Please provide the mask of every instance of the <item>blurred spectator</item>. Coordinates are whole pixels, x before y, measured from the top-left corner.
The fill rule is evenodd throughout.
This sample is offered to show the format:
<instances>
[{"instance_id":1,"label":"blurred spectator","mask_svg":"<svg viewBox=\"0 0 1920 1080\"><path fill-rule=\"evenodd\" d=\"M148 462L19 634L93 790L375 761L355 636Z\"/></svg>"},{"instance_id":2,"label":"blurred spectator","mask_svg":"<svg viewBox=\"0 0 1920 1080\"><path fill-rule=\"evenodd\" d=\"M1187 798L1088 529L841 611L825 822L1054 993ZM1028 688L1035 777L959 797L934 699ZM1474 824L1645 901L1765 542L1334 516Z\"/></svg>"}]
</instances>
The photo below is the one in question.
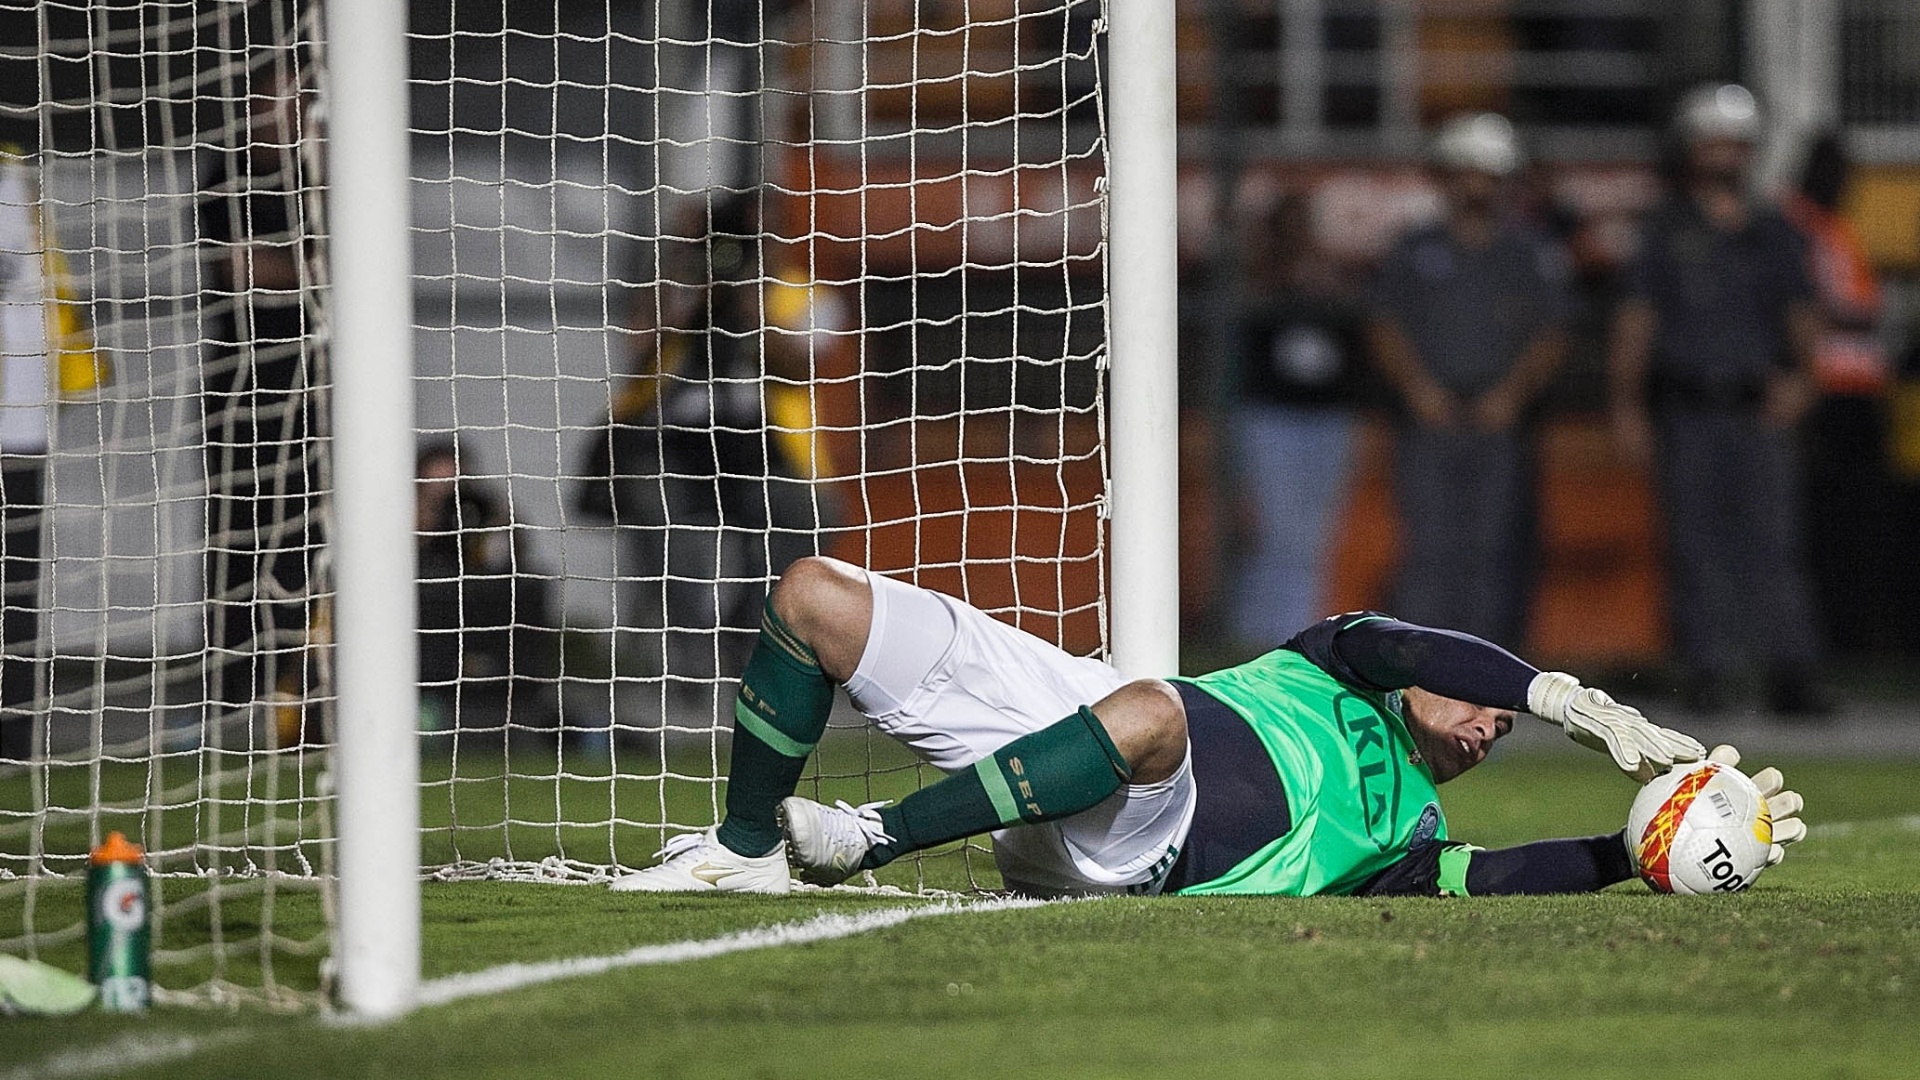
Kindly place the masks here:
<instances>
[{"instance_id":1,"label":"blurred spectator","mask_svg":"<svg viewBox=\"0 0 1920 1080\"><path fill-rule=\"evenodd\" d=\"M1374 358L1405 407L1396 446L1396 491L1404 538L1393 611L1411 622L1454 627L1512 647L1521 644L1534 560L1532 409L1565 357L1566 273L1564 254L1512 220L1509 181L1522 162L1511 124L1496 114L1472 114L1447 123L1435 138L1431 158L1446 205L1444 220L1409 231L1385 257L1375 283L1369 332Z\"/></svg>"},{"instance_id":2,"label":"blurred spectator","mask_svg":"<svg viewBox=\"0 0 1920 1080\"><path fill-rule=\"evenodd\" d=\"M1811 283L1822 320L1814 353L1813 369L1820 391L1831 395L1877 397L1888 388L1890 377L1888 358L1878 336L1882 307L1880 287L1859 237L1839 211L1852 171L1838 132L1826 132L1811 143L1797 190L1789 194L1782 209L1808 240Z\"/></svg>"},{"instance_id":3,"label":"blurred spectator","mask_svg":"<svg viewBox=\"0 0 1920 1080\"><path fill-rule=\"evenodd\" d=\"M1814 356L1814 373L1821 394L1807 421L1807 523L1846 522L1847 527L1811 528L1807 532L1808 556L1822 611L1847 611L1851 617L1830 627L1835 647L1868 646L1873 629L1888 624L1896 592L1883 577L1888 546L1898 528L1885 456L1885 399L1892 380L1889 359L1879 336L1883 306L1880 288L1860 240L1840 210L1851 171L1839 133L1827 131L1811 143L1797 190L1790 193L1783 208L1808 241L1811 281L1822 322Z\"/></svg>"},{"instance_id":4,"label":"blurred spectator","mask_svg":"<svg viewBox=\"0 0 1920 1080\"><path fill-rule=\"evenodd\" d=\"M1648 218L1628 294L1615 316L1609 361L1616 434L1628 455L1654 464L1665 516L1671 573L1671 615L1690 706L1710 712L1728 705L1728 683L1750 651L1767 664L1769 702L1777 712L1806 715L1832 711L1832 702L1814 676L1819 653L1810 588L1800 546L1797 427L1814 400L1813 363L1820 331L1802 240L1778 210L1752 199L1747 178L1760 122L1753 97L1738 85L1700 87L1683 100L1674 125L1682 153L1679 182Z\"/></svg>"},{"instance_id":5,"label":"blurred spectator","mask_svg":"<svg viewBox=\"0 0 1920 1080\"><path fill-rule=\"evenodd\" d=\"M834 474L815 426L810 386L821 354L837 346L848 321L845 306L834 292L795 269L769 265L753 197L714 197L696 242L663 243L660 282L643 292L633 311L635 371L615 392L606 437L594 440L580 494L581 509L625 527L634 547L633 591L620 618L627 627L665 633L660 659L672 675L709 679L734 668L758 629L767 583L795 559L817 551L821 533L837 521L834 490L814 481ZM715 629L738 631L717 642Z\"/></svg>"},{"instance_id":6,"label":"blurred spectator","mask_svg":"<svg viewBox=\"0 0 1920 1080\"><path fill-rule=\"evenodd\" d=\"M418 452L416 517L423 729L434 730L453 723L480 696L518 727L547 727L554 715L557 636L551 616L550 581L524 571L515 527L501 499L486 485L461 473L466 454L458 443L450 440L428 443Z\"/></svg>"},{"instance_id":7,"label":"blurred spectator","mask_svg":"<svg viewBox=\"0 0 1920 1080\"><path fill-rule=\"evenodd\" d=\"M1306 200L1292 195L1275 200L1241 235L1243 266L1235 281L1242 293L1228 343L1238 392L1232 427L1241 484L1255 524L1240 562L1232 628L1239 642L1269 649L1321 616L1332 526L1351 470L1359 384L1364 370L1361 314L1335 265L1318 243Z\"/></svg>"},{"instance_id":8,"label":"blurred spectator","mask_svg":"<svg viewBox=\"0 0 1920 1080\"><path fill-rule=\"evenodd\" d=\"M30 757L40 624L41 539L46 468L53 426L52 408L60 399L95 389L102 373L57 248L42 219L37 163L8 148L0 148L0 759L19 760Z\"/></svg>"},{"instance_id":9,"label":"blurred spectator","mask_svg":"<svg viewBox=\"0 0 1920 1080\"><path fill-rule=\"evenodd\" d=\"M300 699L309 681L306 650L311 602L307 592L311 560L320 543L308 446L319 355L309 348L310 314L306 302L315 229L304 196L319 182L306 158L315 146L307 126L309 89L299 86L295 56L276 53L265 71L255 73L247 128L240 146L217 152L198 211L208 284L202 303L206 352L202 368L208 503L206 560L208 700L222 711L247 710L260 690Z\"/></svg>"}]
</instances>

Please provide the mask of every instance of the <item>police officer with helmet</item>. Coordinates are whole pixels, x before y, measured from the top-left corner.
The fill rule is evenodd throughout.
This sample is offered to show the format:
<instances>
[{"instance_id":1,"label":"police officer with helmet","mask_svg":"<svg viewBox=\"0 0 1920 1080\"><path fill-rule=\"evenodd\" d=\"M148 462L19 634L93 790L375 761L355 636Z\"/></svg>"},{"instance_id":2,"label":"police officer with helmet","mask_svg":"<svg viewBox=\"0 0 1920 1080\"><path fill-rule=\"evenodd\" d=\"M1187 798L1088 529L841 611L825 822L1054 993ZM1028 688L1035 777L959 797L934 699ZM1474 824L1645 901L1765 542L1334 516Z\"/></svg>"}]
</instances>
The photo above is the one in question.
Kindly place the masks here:
<instances>
[{"instance_id":1,"label":"police officer with helmet","mask_svg":"<svg viewBox=\"0 0 1920 1080\"><path fill-rule=\"evenodd\" d=\"M1615 436L1629 458L1652 463L1664 512L1671 575L1670 606L1676 649L1686 670L1688 703L1703 712L1729 706L1729 683L1748 660L1763 663L1769 705L1789 716L1823 715L1836 706L1816 674L1820 650L1799 527L1797 426L1815 400L1812 366L1819 327L1800 236L1776 208L1753 198L1747 181L1761 122L1756 102L1746 88L1728 84L1701 87L1684 96L1673 124L1680 157L1672 190L1645 220L1641 248L1611 332L1609 375Z\"/></svg>"},{"instance_id":2,"label":"police officer with helmet","mask_svg":"<svg viewBox=\"0 0 1920 1080\"><path fill-rule=\"evenodd\" d=\"M1402 420L1396 433L1395 489L1405 540L1394 600L1397 616L1452 627L1516 648L1523 635L1533 557L1533 416L1538 399L1557 371L1566 352L1567 270L1563 252L1514 220L1511 181L1523 159L1512 124L1495 113L1456 117L1437 131L1429 153L1433 176L1444 200L1444 217L1405 232L1382 261L1374 286L1368 337L1374 360L1400 399Z\"/></svg>"}]
</instances>

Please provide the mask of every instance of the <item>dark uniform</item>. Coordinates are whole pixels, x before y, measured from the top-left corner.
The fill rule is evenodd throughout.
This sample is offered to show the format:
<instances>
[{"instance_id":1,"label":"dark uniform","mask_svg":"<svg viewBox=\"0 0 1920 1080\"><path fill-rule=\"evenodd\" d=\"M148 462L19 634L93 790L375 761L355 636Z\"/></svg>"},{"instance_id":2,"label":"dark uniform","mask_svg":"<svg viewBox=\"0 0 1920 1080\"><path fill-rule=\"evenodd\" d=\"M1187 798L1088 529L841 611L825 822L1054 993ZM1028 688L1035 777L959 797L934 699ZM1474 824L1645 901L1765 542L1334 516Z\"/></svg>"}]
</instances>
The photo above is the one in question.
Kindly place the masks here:
<instances>
[{"instance_id":1,"label":"dark uniform","mask_svg":"<svg viewBox=\"0 0 1920 1080\"><path fill-rule=\"evenodd\" d=\"M314 409L318 356L308 348L309 316L298 289L251 289L232 278L228 254L238 248L270 245L304 261L307 236L294 153L280 153L275 164L263 165L244 149L221 153L205 184L198 214L207 267L202 330L207 347L202 370L208 492L205 561L209 699L230 710L246 706L258 690L304 688L309 566L319 544L308 439Z\"/></svg>"},{"instance_id":2,"label":"dark uniform","mask_svg":"<svg viewBox=\"0 0 1920 1080\"><path fill-rule=\"evenodd\" d=\"M1335 515L1349 472L1365 367L1360 312L1339 297L1295 289L1251 303L1231 335L1239 395L1234 428L1241 478L1258 518L1258 531L1243 561L1232 615L1234 632L1242 642L1273 643L1312 620L1323 600L1325 563Z\"/></svg>"},{"instance_id":3,"label":"dark uniform","mask_svg":"<svg viewBox=\"0 0 1920 1080\"><path fill-rule=\"evenodd\" d=\"M44 455L8 453L0 463L0 759L23 760L30 756L32 709L38 665L36 653L40 624L39 602L41 517L44 503Z\"/></svg>"},{"instance_id":4,"label":"dark uniform","mask_svg":"<svg viewBox=\"0 0 1920 1080\"><path fill-rule=\"evenodd\" d=\"M555 717L559 638L552 615L552 580L524 571L519 532L504 501L486 483L456 474L463 454L450 443L423 448L419 475L428 476L425 466L436 459L453 459L456 477L422 486L417 547L419 642L419 677L425 727L468 722L462 715L472 710L486 722L506 718L519 727L544 726Z\"/></svg>"},{"instance_id":5,"label":"dark uniform","mask_svg":"<svg viewBox=\"0 0 1920 1080\"><path fill-rule=\"evenodd\" d=\"M772 306L770 291L788 286L764 277L753 224L738 219L738 208L717 207L707 240L701 300L687 328L662 327L652 375L614 402L606 437L593 442L579 501L582 511L613 520L631 540L634 587L617 619L622 627L664 633L664 643L643 647L674 676L709 679L737 664L734 655L751 648L769 581L799 557L817 553L820 532L835 522L830 496L809 479L809 467L769 425L769 399L784 385L769 377L763 349Z\"/></svg>"},{"instance_id":6,"label":"dark uniform","mask_svg":"<svg viewBox=\"0 0 1920 1080\"><path fill-rule=\"evenodd\" d=\"M1532 433L1524 424L1502 432L1427 429L1408 423L1397 433L1396 494L1405 536L1395 601L1398 612L1415 623L1452 626L1492 641L1516 645L1524 623L1533 559ZM1567 314L1565 261L1556 248L1516 226L1502 227L1484 249L1463 247L1442 224L1415 229L1400 240L1382 262L1374 288L1375 314L1396 324L1408 338L1428 375L1465 403L1492 389L1512 371L1532 342L1562 324Z\"/></svg>"},{"instance_id":7,"label":"dark uniform","mask_svg":"<svg viewBox=\"0 0 1920 1080\"><path fill-rule=\"evenodd\" d=\"M1761 422L1769 375L1793 365L1787 312L1812 296L1801 238L1778 211L1755 205L1744 228L1732 233L1711 225L1692 198L1676 194L1654 210L1645 224L1641 254L1630 279L1631 295L1650 305L1656 319L1645 388L1655 429L1657 479L1664 507L1671 568L1671 615L1680 658L1704 681L1720 681L1751 649L1781 672L1802 672L1817 659L1818 645L1799 529L1798 453L1794 433Z\"/></svg>"}]
</instances>

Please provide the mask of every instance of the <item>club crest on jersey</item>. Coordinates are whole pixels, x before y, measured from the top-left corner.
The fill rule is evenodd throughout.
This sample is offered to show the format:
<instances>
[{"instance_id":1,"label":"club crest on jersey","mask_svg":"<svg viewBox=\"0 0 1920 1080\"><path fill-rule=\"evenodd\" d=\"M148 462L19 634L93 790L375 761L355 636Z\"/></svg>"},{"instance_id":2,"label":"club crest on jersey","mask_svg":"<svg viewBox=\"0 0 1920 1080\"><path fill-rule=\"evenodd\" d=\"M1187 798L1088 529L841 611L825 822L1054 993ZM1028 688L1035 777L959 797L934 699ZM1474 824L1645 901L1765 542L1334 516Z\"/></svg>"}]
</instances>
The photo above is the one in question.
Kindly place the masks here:
<instances>
[{"instance_id":1,"label":"club crest on jersey","mask_svg":"<svg viewBox=\"0 0 1920 1080\"><path fill-rule=\"evenodd\" d=\"M1440 823L1440 810L1438 804L1430 802L1423 810L1410 838L1410 846L1416 847L1430 843L1436 839Z\"/></svg>"}]
</instances>

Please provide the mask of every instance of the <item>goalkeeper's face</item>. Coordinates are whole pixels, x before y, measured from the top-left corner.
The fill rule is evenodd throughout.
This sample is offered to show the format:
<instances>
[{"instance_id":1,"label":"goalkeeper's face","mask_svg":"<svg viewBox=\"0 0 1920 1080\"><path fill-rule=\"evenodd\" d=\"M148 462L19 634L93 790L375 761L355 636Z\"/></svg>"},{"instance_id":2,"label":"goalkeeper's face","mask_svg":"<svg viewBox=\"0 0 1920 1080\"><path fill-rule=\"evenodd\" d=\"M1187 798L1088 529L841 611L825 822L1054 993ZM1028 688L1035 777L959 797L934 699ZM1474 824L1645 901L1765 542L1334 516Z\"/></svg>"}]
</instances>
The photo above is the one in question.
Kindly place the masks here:
<instances>
[{"instance_id":1,"label":"goalkeeper's face","mask_svg":"<svg viewBox=\"0 0 1920 1080\"><path fill-rule=\"evenodd\" d=\"M1405 719L1416 746L1431 770L1437 783L1445 783L1483 761L1496 740L1509 732L1514 724L1514 712L1481 706L1434 694L1416 687L1405 691Z\"/></svg>"}]
</instances>

